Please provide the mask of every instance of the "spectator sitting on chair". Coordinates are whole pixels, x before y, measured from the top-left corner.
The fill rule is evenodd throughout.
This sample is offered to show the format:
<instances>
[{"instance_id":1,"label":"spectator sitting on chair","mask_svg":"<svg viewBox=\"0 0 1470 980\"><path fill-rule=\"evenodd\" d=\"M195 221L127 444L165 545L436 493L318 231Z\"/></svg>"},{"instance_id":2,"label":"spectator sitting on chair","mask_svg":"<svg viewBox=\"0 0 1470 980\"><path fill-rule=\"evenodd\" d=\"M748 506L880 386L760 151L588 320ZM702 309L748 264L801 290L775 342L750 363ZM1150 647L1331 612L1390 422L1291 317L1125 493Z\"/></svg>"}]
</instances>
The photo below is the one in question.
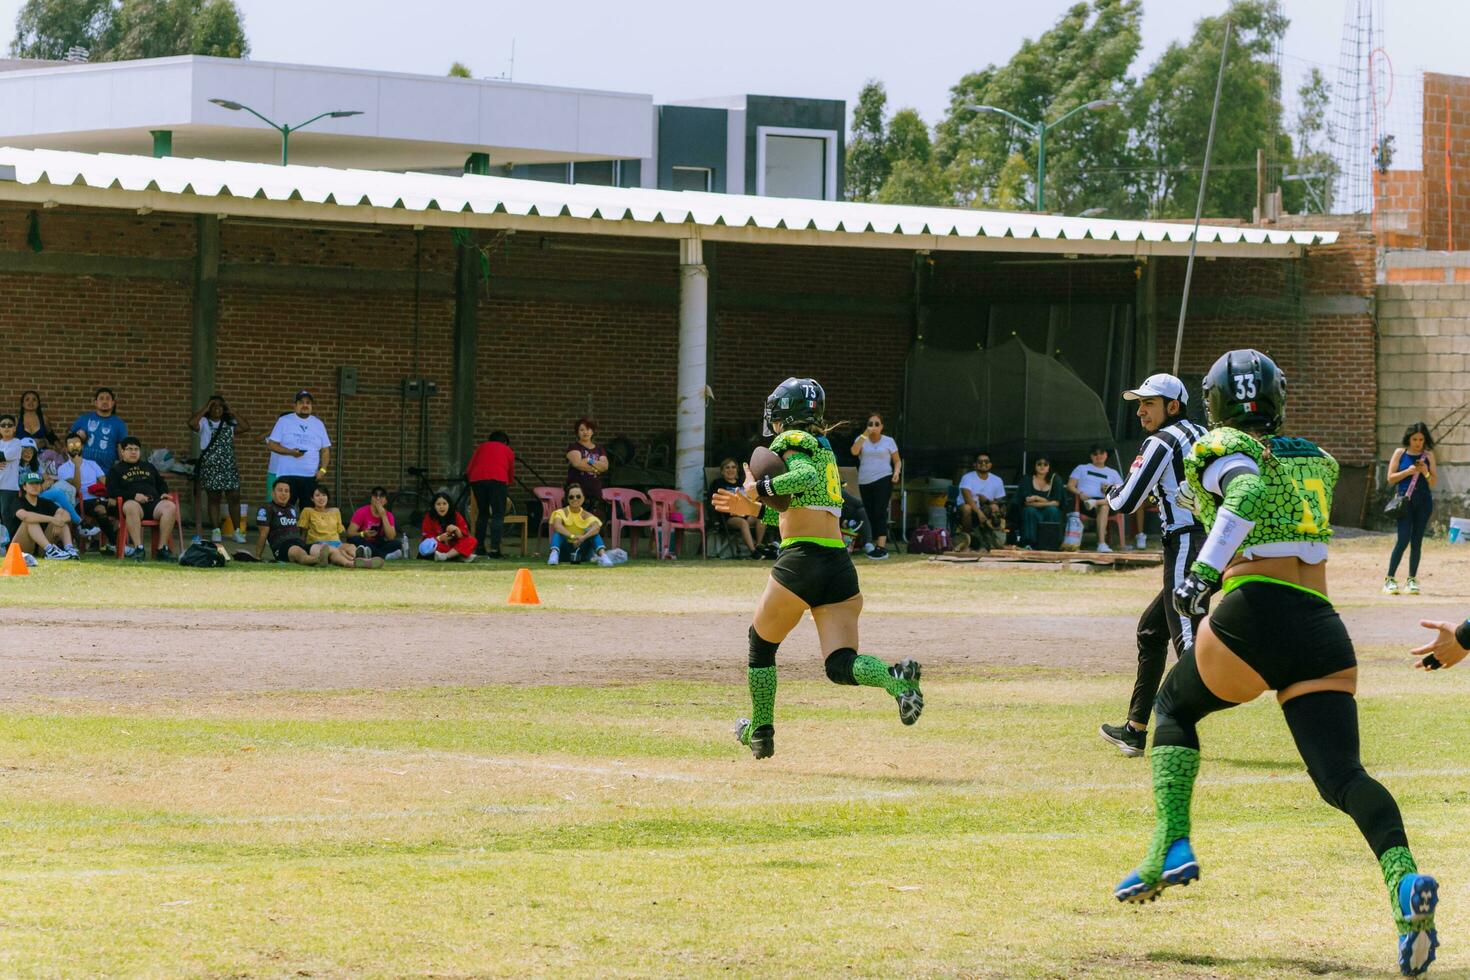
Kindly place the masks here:
<instances>
[{"instance_id":1,"label":"spectator sitting on chair","mask_svg":"<svg viewBox=\"0 0 1470 980\"><path fill-rule=\"evenodd\" d=\"M122 439L128 435L127 425L115 412L116 402L114 393L109 387L99 387L94 394L94 411L81 414L72 425L71 430L81 430L87 433L83 456L95 462L107 473L117 461Z\"/></svg>"},{"instance_id":2,"label":"spectator sitting on chair","mask_svg":"<svg viewBox=\"0 0 1470 980\"><path fill-rule=\"evenodd\" d=\"M36 441L39 450L44 451L52 446L58 441L57 436L48 426L39 394L36 390L30 389L21 393L19 410L17 414L17 433L20 438L31 438Z\"/></svg>"},{"instance_id":3,"label":"spectator sitting on chair","mask_svg":"<svg viewBox=\"0 0 1470 980\"><path fill-rule=\"evenodd\" d=\"M1028 548L1037 548L1039 528L1042 523L1060 523L1065 489L1052 473L1049 458L1039 455L1033 462L1031 476L1017 489L1021 511L1021 544Z\"/></svg>"},{"instance_id":4,"label":"spectator sitting on chair","mask_svg":"<svg viewBox=\"0 0 1470 980\"><path fill-rule=\"evenodd\" d=\"M475 498L477 509L475 536L482 543L486 541L487 523L489 528L489 548L485 553L488 558L501 558L501 545L508 486L514 480L515 454L508 444L508 436L504 431L496 430L489 435L486 441L477 446L467 466L467 479Z\"/></svg>"},{"instance_id":5,"label":"spectator sitting on chair","mask_svg":"<svg viewBox=\"0 0 1470 980\"><path fill-rule=\"evenodd\" d=\"M40 497L42 478L37 472L27 472L21 482L22 489L19 501L14 513L6 522L11 541L17 543L23 552L42 555L51 560L64 560L79 557L73 542L70 529L70 519L66 511L51 501Z\"/></svg>"},{"instance_id":6,"label":"spectator sitting on chair","mask_svg":"<svg viewBox=\"0 0 1470 980\"><path fill-rule=\"evenodd\" d=\"M750 559L774 558L776 549L764 543L767 526L754 516L717 515L716 520L724 520L725 526L738 535L748 550ZM732 457L727 457L721 462L719 474L710 486L708 495L712 509L714 496L721 488L733 492L743 492L740 464Z\"/></svg>"},{"instance_id":7,"label":"spectator sitting on chair","mask_svg":"<svg viewBox=\"0 0 1470 980\"><path fill-rule=\"evenodd\" d=\"M160 561L174 560L168 544L178 513L176 505L166 497L167 487L162 476L152 464L141 460L141 443L136 437L124 436L118 444L119 460L108 473L106 481L108 498L122 498L122 518L125 522L127 538L132 543L125 547L124 555L142 561L146 555L141 521L158 520L159 545L155 552L155 558Z\"/></svg>"},{"instance_id":8,"label":"spectator sitting on chair","mask_svg":"<svg viewBox=\"0 0 1470 980\"><path fill-rule=\"evenodd\" d=\"M21 444L16 435L16 417L7 413L0 416L0 519L7 523L18 504L20 494L19 479L19 461L21 453Z\"/></svg>"},{"instance_id":9,"label":"spectator sitting on chair","mask_svg":"<svg viewBox=\"0 0 1470 980\"><path fill-rule=\"evenodd\" d=\"M266 442L272 452L268 470L279 478L285 477L292 490L291 502L299 508L310 502L311 493L319 480L327 474L330 459L331 441L321 420L313 415L313 399L309 391L301 390L296 393L293 413L278 418Z\"/></svg>"},{"instance_id":10,"label":"spectator sitting on chair","mask_svg":"<svg viewBox=\"0 0 1470 980\"><path fill-rule=\"evenodd\" d=\"M256 522L259 534L255 553L257 558L261 558L268 542L275 561L283 563L294 563L308 566L321 564L324 556L329 560L330 546L324 543L308 545L301 530L298 509L291 504L291 485L285 477L278 477L273 487L271 500L257 511Z\"/></svg>"},{"instance_id":11,"label":"spectator sitting on chair","mask_svg":"<svg viewBox=\"0 0 1470 980\"><path fill-rule=\"evenodd\" d=\"M590 419L583 418L576 423L577 440L567 446L566 455L568 461L567 484L576 483L582 488L588 509L596 512L602 504L602 477L608 470L610 462L605 450L594 442L595 425Z\"/></svg>"},{"instance_id":12,"label":"spectator sitting on chair","mask_svg":"<svg viewBox=\"0 0 1470 980\"><path fill-rule=\"evenodd\" d=\"M356 546L359 552L389 560L404 557L404 543L400 538L392 512L387 507L387 490L380 485L371 489L369 503L357 509L354 513L347 529L347 542Z\"/></svg>"},{"instance_id":13,"label":"spectator sitting on chair","mask_svg":"<svg viewBox=\"0 0 1470 980\"><path fill-rule=\"evenodd\" d=\"M422 535L419 545L419 557L442 561L461 560L472 563L476 558L477 539L470 534L465 520L446 493L436 493L424 517L421 528Z\"/></svg>"},{"instance_id":14,"label":"spectator sitting on chair","mask_svg":"<svg viewBox=\"0 0 1470 980\"><path fill-rule=\"evenodd\" d=\"M1107 464L1107 449L1100 445L1094 445L1089 450L1090 464L1080 464L1073 469L1067 483L1067 489L1077 497L1080 509L1086 515L1095 515L1098 540L1097 551L1106 553L1112 550L1106 542L1110 508L1104 488L1120 486L1123 482L1121 475Z\"/></svg>"},{"instance_id":15,"label":"spectator sitting on chair","mask_svg":"<svg viewBox=\"0 0 1470 980\"><path fill-rule=\"evenodd\" d=\"M987 451L979 451L973 461L972 470L963 475L959 482L959 506L960 530L970 535L973 543L983 550L994 550L1003 544L1006 530L1005 513L1005 488L1001 479L993 474L991 459Z\"/></svg>"},{"instance_id":16,"label":"spectator sitting on chair","mask_svg":"<svg viewBox=\"0 0 1470 980\"><path fill-rule=\"evenodd\" d=\"M597 565L608 566L612 564L599 533L602 523L596 515L585 509L585 495L580 484L569 482L565 488L565 506L552 512L550 520L551 530L551 542L547 565L558 565L562 548L570 548L569 562L576 565L590 556Z\"/></svg>"},{"instance_id":17,"label":"spectator sitting on chair","mask_svg":"<svg viewBox=\"0 0 1470 980\"><path fill-rule=\"evenodd\" d=\"M77 509L81 512L81 534L86 539L99 538L102 544L110 543L115 533L106 498L98 493L98 487L105 484L106 474L96 462L83 456L87 437L85 430L77 430L68 434L65 440L66 460L57 467L57 478L72 488L73 497L80 502Z\"/></svg>"},{"instance_id":18,"label":"spectator sitting on chair","mask_svg":"<svg viewBox=\"0 0 1470 980\"><path fill-rule=\"evenodd\" d=\"M196 466L197 485L207 501L207 508L196 508L196 541L203 536L206 509L213 542L221 541L223 526L219 521L221 497L228 502L224 523L232 523L240 513L240 477L234 446L236 436L248 429L247 425L231 411L221 395L215 393L190 420L189 426L197 433L200 451ZM233 527L233 537L239 544L245 541L242 527Z\"/></svg>"}]
</instances>

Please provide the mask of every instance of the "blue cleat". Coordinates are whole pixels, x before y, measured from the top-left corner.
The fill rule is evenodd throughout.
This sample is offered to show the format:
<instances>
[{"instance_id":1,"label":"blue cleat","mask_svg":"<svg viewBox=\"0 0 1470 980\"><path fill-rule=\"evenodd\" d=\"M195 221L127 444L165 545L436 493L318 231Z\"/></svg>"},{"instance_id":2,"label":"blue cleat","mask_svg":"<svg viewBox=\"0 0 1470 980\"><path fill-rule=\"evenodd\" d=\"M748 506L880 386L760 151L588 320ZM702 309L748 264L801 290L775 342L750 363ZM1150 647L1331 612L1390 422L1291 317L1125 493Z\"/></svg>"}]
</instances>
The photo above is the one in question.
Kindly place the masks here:
<instances>
[{"instance_id":1,"label":"blue cleat","mask_svg":"<svg viewBox=\"0 0 1470 980\"><path fill-rule=\"evenodd\" d=\"M1434 960L1438 945L1437 932L1433 926L1433 918L1438 900L1438 882L1431 876L1407 873L1398 885L1398 903L1400 916L1413 928L1399 937L1399 964L1401 973L1406 976L1422 975Z\"/></svg>"},{"instance_id":2,"label":"blue cleat","mask_svg":"<svg viewBox=\"0 0 1470 980\"><path fill-rule=\"evenodd\" d=\"M1114 890L1114 896L1119 902L1141 903L1154 901L1164 888L1177 885L1186 886L1200 877L1200 869L1187 836L1174 841L1167 850L1162 871L1158 880L1152 884L1143 881L1136 870L1126 877Z\"/></svg>"}]
</instances>

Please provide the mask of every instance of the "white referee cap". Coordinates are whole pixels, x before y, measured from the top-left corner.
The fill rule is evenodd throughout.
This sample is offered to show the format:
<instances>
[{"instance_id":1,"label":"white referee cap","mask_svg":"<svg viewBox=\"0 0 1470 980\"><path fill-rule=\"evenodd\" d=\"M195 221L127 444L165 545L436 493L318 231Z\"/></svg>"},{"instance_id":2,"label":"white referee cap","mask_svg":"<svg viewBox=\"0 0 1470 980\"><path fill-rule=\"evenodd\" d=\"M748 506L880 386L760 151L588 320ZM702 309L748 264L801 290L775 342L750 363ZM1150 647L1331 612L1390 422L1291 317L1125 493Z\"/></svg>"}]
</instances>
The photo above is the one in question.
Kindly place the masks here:
<instances>
[{"instance_id":1,"label":"white referee cap","mask_svg":"<svg viewBox=\"0 0 1470 980\"><path fill-rule=\"evenodd\" d=\"M1126 400L1139 400L1150 397L1161 396L1168 400L1177 400L1182 404L1187 404L1189 394L1183 383L1175 376L1165 373L1150 375L1137 389L1125 391L1122 397Z\"/></svg>"}]
</instances>

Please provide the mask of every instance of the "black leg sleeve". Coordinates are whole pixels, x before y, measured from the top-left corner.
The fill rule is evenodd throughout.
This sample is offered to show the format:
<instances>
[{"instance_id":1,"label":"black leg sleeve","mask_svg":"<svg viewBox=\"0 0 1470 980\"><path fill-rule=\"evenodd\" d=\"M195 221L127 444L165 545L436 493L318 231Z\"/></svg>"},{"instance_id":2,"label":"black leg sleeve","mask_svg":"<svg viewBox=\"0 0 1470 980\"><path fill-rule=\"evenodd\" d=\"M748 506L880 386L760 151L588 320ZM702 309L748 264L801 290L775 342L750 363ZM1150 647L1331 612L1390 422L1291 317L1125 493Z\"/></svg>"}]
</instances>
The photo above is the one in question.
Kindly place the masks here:
<instances>
[{"instance_id":1,"label":"black leg sleeve","mask_svg":"<svg viewBox=\"0 0 1470 980\"><path fill-rule=\"evenodd\" d=\"M1408 846L1400 811L1391 793L1365 772L1360 759L1360 742L1355 698L1344 691L1319 691L1292 698L1281 707L1301 757L1323 800L1352 817L1377 858L1393 847Z\"/></svg>"},{"instance_id":2,"label":"black leg sleeve","mask_svg":"<svg viewBox=\"0 0 1470 980\"><path fill-rule=\"evenodd\" d=\"M1190 651L1180 658L1163 682L1155 706L1155 724L1153 730L1153 743L1154 747L1170 745L1199 749L1196 723L1208 714L1235 706L1233 702L1226 701L1214 695L1202 681L1195 662L1194 653Z\"/></svg>"}]
</instances>

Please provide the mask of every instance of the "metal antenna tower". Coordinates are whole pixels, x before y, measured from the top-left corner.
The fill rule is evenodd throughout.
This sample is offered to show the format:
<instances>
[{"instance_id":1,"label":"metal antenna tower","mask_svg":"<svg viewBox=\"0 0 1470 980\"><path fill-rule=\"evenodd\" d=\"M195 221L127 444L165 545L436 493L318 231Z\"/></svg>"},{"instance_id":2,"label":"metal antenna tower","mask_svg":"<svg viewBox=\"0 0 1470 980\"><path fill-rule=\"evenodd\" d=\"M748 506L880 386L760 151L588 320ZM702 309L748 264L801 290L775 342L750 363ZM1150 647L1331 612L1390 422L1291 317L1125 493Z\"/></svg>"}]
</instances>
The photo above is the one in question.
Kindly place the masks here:
<instances>
[{"instance_id":1,"label":"metal antenna tower","mask_svg":"<svg viewBox=\"0 0 1470 980\"><path fill-rule=\"evenodd\" d=\"M1336 210L1351 213L1365 213L1373 209L1375 143L1380 138L1378 112L1385 103L1389 81L1384 55L1384 0L1345 0L1345 13L1338 70L1329 122L1329 144L1339 169L1334 204Z\"/></svg>"}]
</instances>

